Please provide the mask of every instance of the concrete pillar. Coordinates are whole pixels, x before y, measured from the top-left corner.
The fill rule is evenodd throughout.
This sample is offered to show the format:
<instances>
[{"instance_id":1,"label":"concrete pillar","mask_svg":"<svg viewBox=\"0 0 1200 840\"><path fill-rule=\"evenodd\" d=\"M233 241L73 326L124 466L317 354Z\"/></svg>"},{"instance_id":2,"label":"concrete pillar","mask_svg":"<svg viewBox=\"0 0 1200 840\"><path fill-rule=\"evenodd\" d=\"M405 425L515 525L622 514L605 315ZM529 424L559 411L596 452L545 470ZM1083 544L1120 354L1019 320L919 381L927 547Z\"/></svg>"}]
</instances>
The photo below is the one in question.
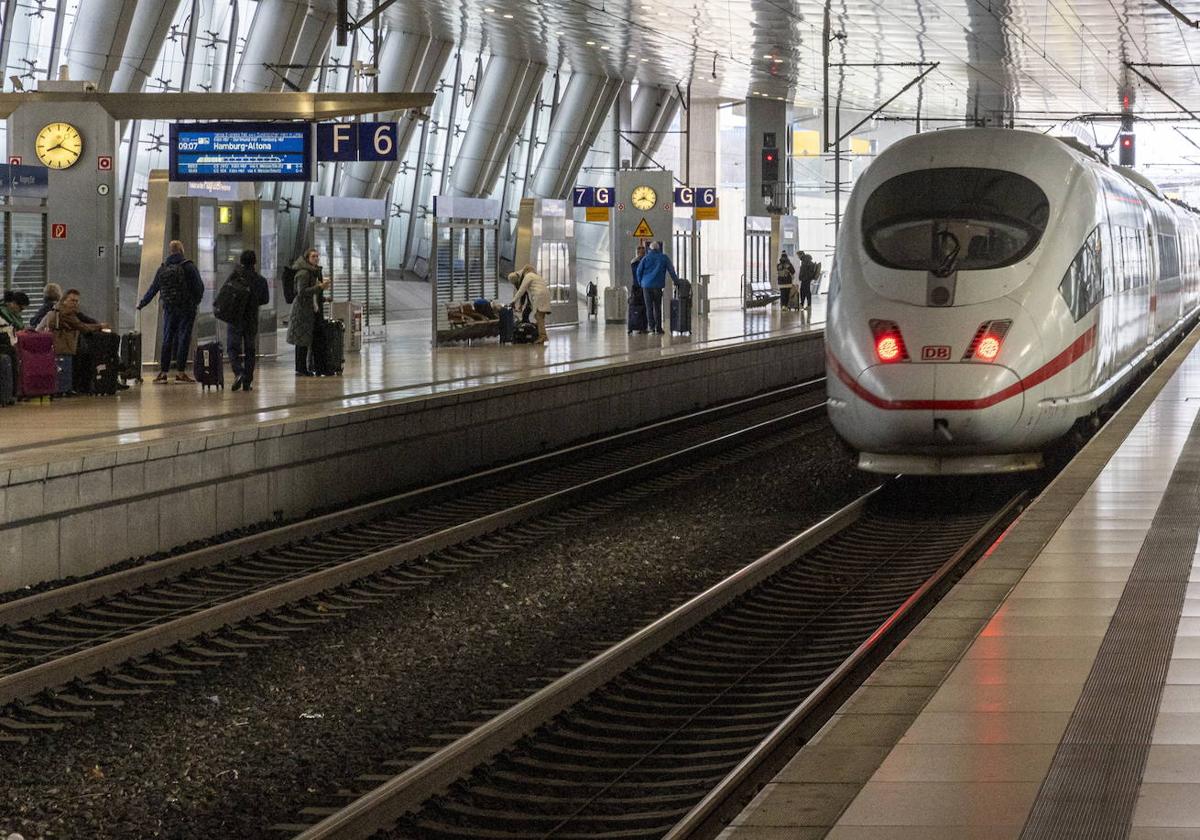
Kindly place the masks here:
<instances>
[{"instance_id":1,"label":"concrete pillar","mask_svg":"<svg viewBox=\"0 0 1200 840\"><path fill-rule=\"evenodd\" d=\"M128 36L123 52L118 53L122 58L115 70L109 90L116 92L141 92L152 73L164 45L181 0L136 3L128 31ZM90 4L80 3L80 11ZM80 29L77 21L75 31Z\"/></svg>"},{"instance_id":2,"label":"concrete pillar","mask_svg":"<svg viewBox=\"0 0 1200 840\"><path fill-rule=\"evenodd\" d=\"M531 195L535 197L559 199L568 197L572 185L595 139L606 120L622 84L621 79L576 73L571 76L549 129L547 143L538 164L530 190Z\"/></svg>"},{"instance_id":3,"label":"concrete pillar","mask_svg":"<svg viewBox=\"0 0 1200 840\"><path fill-rule=\"evenodd\" d=\"M456 196L486 197L491 191L502 171L509 153L521 131L546 70L545 65L506 56L492 55L482 78L477 81L478 88L466 133L453 167L448 194Z\"/></svg>"},{"instance_id":4,"label":"concrete pillar","mask_svg":"<svg viewBox=\"0 0 1200 840\"><path fill-rule=\"evenodd\" d=\"M305 19L308 13L305 5L295 3L291 0L260 0L254 14L240 63L234 75L234 90L238 92L265 92L282 90L282 78L265 65L290 63L304 27Z\"/></svg>"},{"instance_id":5,"label":"concrete pillar","mask_svg":"<svg viewBox=\"0 0 1200 840\"><path fill-rule=\"evenodd\" d=\"M121 61L138 0L92 0L81 4L67 47L65 56L71 79L95 82L102 91L111 90L113 77ZM51 68L51 78L57 78L57 68Z\"/></svg>"},{"instance_id":6,"label":"concrete pillar","mask_svg":"<svg viewBox=\"0 0 1200 840\"><path fill-rule=\"evenodd\" d=\"M690 168L688 179L691 186L718 186L719 136L719 127L718 102L714 100L692 100L690 112L690 131L688 139L688 164Z\"/></svg>"},{"instance_id":7,"label":"concrete pillar","mask_svg":"<svg viewBox=\"0 0 1200 840\"><path fill-rule=\"evenodd\" d=\"M652 159L664 139L664 132L668 131L680 104L678 96L674 89L641 84L633 98L628 137L636 144L632 151L632 167L639 168L654 165Z\"/></svg>"}]
</instances>

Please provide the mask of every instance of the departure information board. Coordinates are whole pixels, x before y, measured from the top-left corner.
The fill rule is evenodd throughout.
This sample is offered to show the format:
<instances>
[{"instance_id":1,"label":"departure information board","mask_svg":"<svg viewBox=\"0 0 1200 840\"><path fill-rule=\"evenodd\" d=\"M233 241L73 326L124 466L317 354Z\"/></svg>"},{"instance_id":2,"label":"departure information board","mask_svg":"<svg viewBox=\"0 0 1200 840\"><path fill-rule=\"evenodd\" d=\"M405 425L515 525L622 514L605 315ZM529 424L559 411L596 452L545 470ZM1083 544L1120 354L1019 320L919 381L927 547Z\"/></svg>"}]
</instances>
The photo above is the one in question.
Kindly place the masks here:
<instances>
[{"instance_id":1,"label":"departure information board","mask_svg":"<svg viewBox=\"0 0 1200 840\"><path fill-rule=\"evenodd\" d=\"M311 174L311 124L303 122L270 122L260 123L222 122L218 123L177 123L170 126L170 179L177 181L223 180L228 181L308 181Z\"/></svg>"}]
</instances>

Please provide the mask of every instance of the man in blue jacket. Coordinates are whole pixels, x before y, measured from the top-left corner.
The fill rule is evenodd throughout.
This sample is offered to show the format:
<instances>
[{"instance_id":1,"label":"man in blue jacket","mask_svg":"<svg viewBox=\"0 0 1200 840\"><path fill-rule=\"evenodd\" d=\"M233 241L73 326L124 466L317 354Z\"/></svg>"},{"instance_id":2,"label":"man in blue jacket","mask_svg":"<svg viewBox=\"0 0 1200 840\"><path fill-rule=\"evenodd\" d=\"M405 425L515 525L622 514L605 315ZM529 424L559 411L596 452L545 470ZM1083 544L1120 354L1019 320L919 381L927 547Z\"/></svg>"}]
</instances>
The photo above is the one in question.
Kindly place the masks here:
<instances>
[{"instance_id":1,"label":"man in blue jacket","mask_svg":"<svg viewBox=\"0 0 1200 840\"><path fill-rule=\"evenodd\" d=\"M195 264L186 258L182 242L173 239L169 244L169 256L157 271L154 280L137 307L138 311L149 304L155 296L161 294L163 324L162 343L160 357L160 372L153 382L165 384L172 361L177 365L176 382L195 382L186 370L192 331L198 308L204 293L203 281Z\"/></svg>"},{"instance_id":2,"label":"man in blue jacket","mask_svg":"<svg viewBox=\"0 0 1200 840\"><path fill-rule=\"evenodd\" d=\"M663 251L663 241L657 241L651 246L651 250L642 258L636 269L637 279L642 289L647 311L647 326L652 333L663 334L662 321L662 301L666 275L669 274L675 282L679 280L670 258Z\"/></svg>"}]
</instances>

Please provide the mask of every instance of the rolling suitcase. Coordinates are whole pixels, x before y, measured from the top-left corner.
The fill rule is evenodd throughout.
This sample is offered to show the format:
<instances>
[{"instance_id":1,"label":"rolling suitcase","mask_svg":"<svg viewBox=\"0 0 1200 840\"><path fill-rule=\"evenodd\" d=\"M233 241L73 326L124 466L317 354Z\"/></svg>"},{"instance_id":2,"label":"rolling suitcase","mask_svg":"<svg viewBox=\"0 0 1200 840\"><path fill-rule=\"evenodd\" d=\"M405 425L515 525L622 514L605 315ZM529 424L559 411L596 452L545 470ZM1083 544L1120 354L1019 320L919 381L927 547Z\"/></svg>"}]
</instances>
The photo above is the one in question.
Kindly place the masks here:
<instances>
[{"instance_id":1,"label":"rolling suitcase","mask_svg":"<svg viewBox=\"0 0 1200 840\"><path fill-rule=\"evenodd\" d=\"M56 355L57 382L56 395L66 395L74 391L74 357L70 355Z\"/></svg>"},{"instance_id":2,"label":"rolling suitcase","mask_svg":"<svg viewBox=\"0 0 1200 840\"><path fill-rule=\"evenodd\" d=\"M326 319L315 326L323 331L323 358L314 358L314 366L318 375L341 375L344 368L345 338L345 324L340 320Z\"/></svg>"},{"instance_id":3,"label":"rolling suitcase","mask_svg":"<svg viewBox=\"0 0 1200 840\"><path fill-rule=\"evenodd\" d=\"M0 406L8 406L13 404L16 398L13 356L7 353L0 352Z\"/></svg>"},{"instance_id":4,"label":"rolling suitcase","mask_svg":"<svg viewBox=\"0 0 1200 840\"><path fill-rule=\"evenodd\" d=\"M672 333L691 333L691 314L690 299L673 299L670 305L670 328Z\"/></svg>"},{"instance_id":5,"label":"rolling suitcase","mask_svg":"<svg viewBox=\"0 0 1200 840\"><path fill-rule=\"evenodd\" d=\"M90 392L95 395L114 395L117 391L118 376L120 365L120 338L116 333L102 331L88 334L87 341L90 352L92 367L90 381Z\"/></svg>"},{"instance_id":6,"label":"rolling suitcase","mask_svg":"<svg viewBox=\"0 0 1200 840\"><path fill-rule=\"evenodd\" d=\"M512 306L506 306L501 309L499 315L499 339L501 343L514 343L515 319L515 314Z\"/></svg>"},{"instance_id":7,"label":"rolling suitcase","mask_svg":"<svg viewBox=\"0 0 1200 840\"><path fill-rule=\"evenodd\" d=\"M121 339L120 360L120 377L126 381L142 382L142 338L140 332L135 331L124 334Z\"/></svg>"},{"instance_id":8,"label":"rolling suitcase","mask_svg":"<svg viewBox=\"0 0 1200 840\"><path fill-rule=\"evenodd\" d=\"M57 387L57 369L53 349L54 339L52 333L21 332L18 337L18 346L17 392L19 396L28 398L50 396L54 394Z\"/></svg>"},{"instance_id":9,"label":"rolling suitcase","mask_svg":"<svg viewBox=\"0 0 1200 840\"><path fill-rule=\"evenodd\" d=\"M223 371L224 371L221 345L216 342L210 342L197 346L193 367L193 377L202 387L205 392L210 386L223 389L224 385Z\"/></svg>"},{"instance_id":10,"label":"rolling suitcase","mask_svg":"<svg viewBox=\"0 0 1200 840\"><path fill-rule=\"evenodd\" d=\"M644 333L648 331L647 311L644 302L639 305L635 305L631 302L628 308L627 315L627 329L628 333L639 332Z\"/></svg>"},{"instance_id":11,"label":"rolling suitcase","mask_svg":"<svg viewBox=\"0 0 1200 840\"><path fill-rule=\"evenodd\" d=\"M7 406L16 402L16 384L17 356L9 335L5 333L0 333L0 406Z\"/></svg>"},{"instance_id":12,"label":"rolling suitcase","mask_svg":"<svg viewBox=\"0 0 1200 840\"><path fill-rule=\"evenodd\" d=\"M604 289L604 299L605 319L607 323L626 323L628 310L627 293L623 287L609 287Z\"/></svg>"}]
</instances>

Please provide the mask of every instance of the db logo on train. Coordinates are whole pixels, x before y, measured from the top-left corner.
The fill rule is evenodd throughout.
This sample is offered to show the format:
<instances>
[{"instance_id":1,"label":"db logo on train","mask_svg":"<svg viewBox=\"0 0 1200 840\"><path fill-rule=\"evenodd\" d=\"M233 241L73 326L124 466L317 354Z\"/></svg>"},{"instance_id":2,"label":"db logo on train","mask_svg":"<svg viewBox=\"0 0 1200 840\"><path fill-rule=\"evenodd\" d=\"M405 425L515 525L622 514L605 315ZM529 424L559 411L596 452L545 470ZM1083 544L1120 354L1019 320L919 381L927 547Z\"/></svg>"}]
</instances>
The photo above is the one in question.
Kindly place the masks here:
<instances>
[{"instance_id":1,"label":"db logo on train","mask_svg":"<svg viewBox=\"0 0 1200 840\"><path fill-rule=\"evenodd\" d=\"M948 361L951 357L951 350L950 346L940 345L930 345L922 347L921 357L923 361Z\"/></svg>"}]
</instances>

